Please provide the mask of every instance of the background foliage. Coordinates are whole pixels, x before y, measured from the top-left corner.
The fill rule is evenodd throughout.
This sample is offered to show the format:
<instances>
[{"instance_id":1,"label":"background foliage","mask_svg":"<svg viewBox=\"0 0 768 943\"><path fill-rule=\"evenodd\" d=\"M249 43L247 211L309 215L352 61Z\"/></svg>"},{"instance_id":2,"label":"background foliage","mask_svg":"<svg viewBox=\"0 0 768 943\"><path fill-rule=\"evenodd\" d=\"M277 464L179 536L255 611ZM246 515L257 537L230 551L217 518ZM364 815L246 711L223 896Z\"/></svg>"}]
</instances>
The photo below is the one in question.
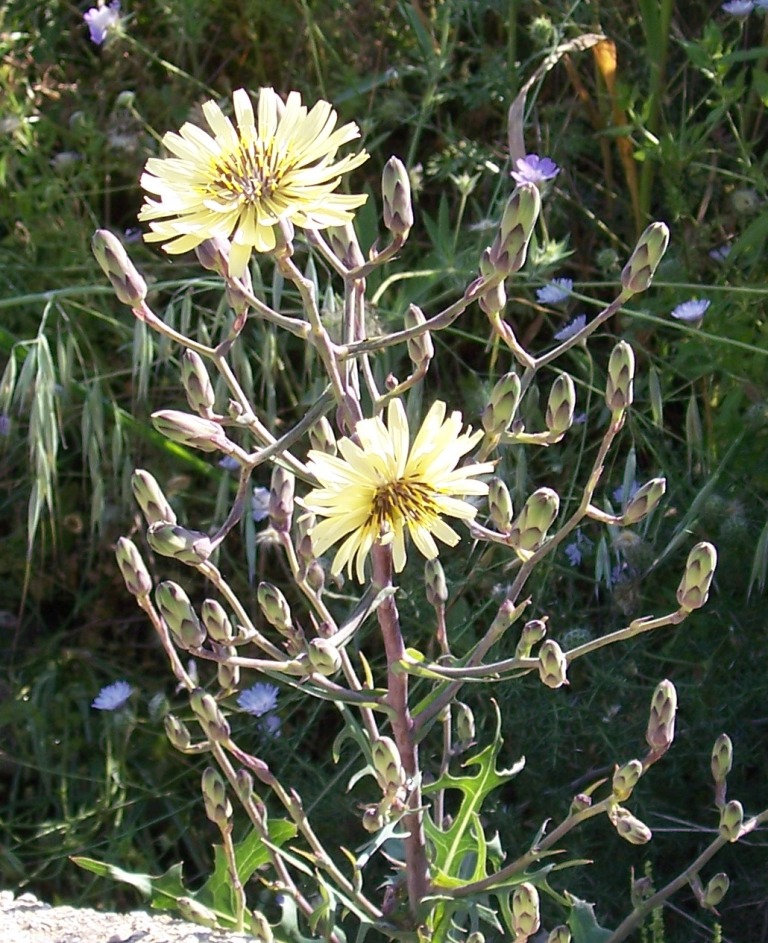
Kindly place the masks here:
<instances>
[{"instance_id":1,"label":"background foliage","mask_svg":"<svg viewBox=\"0 0 768 943\"><path fill-rule=\"evenodd\" d=\"M91 232L105 226L123 235L138 266L165 298L169 317L205 335L218 318L213 292L186 257L169 260L138 240L139 175L162 133L198 116L202 100L264 85L332 100L344 120L357 120L372 158L358 180L373 196L358 218L364 245L377 237L378 174L390 153L399 154L413 174L418 224L405 251L375 295L382 322L398 319L409 302L433 307L470 278L509 187L505 114L522 83L556 44L585 32L604 32L615 51L567 56L529 96L525 143L563 168L546 206L546 228L524 273L511 287L507 312L528 342L542 343L592 299L607 299L633 241L649 219L665 219L674 237L653 288L586 351L577 347L566 365L578 383L580 406L599 424L602 358L619 335L634 344L639 364L636 404L609 479L615 489L663 473L670 483L663 510L638 541L587 533L579 565L563 554L540 579L535 604L558 631L590 636L671 600L687 547L697 538L715 542L721 561L711 604L682 628L598 653L555 697L532 679L498 690L509 764L525 753L527 771L499 796L493 825L528 842L544 818L566 809L575 790L642 741L648 697L659 677L672 677L682 700L677 744L638 790L639 812L658 836L644 850L621 845L601 822L584 831L581 853L597 862L580 876L582 896L598 900L606 924L626 908L630 867L663 876L688 863L713 820L708 760L711 743L722 730L733 738L737 757L730 790L750 810L765 802L768 765L764 591L768 568L766 322L767 19L759 12L740 20L705 2L518 2L511 0L170 1L124 3L121 33L98 48L81 19L88 4L10 0L0 11L0 348L5 366L0 392L0 585L5 654L0 672L0 882L62 900L128 907L135 899L72 868L67 856L86 853L155 873L182 859L190 878L206 871L212 834L196 815L199 768L167 745L160 720L163 700L175 702L148 627L130 605L113 560L112 543L136 518L128 481L133 467L151 467L178 509L204 527L233 488L228 472L158 438L145 420L153 409L182 401L171 352L150 340L115 301L89 251ZM281 702L282 738L261 744L278 773L288 765L308 808L331 822L350 770L331 765L332 719L286 695ZM270 421L295 416L313 394L293 350L256 326L242 363ZM759 833L720 859L734 883L721 909L724 939L768 939L764 840ZM472 368L486 361L486 330L478 311L455 325L429 389L481 411L495 378ZM588 422L558 447L512 463L500 473L524 494L535 481L574 501L597 442ZM476 559L471 573L447 570L456 592L450 631L469 640L506 576L491 555ZM280 579L277 560L252 522L231 550L246 599L254 577ZM683 894L665 914L667 939L710 939L713 921ZM121 677L137 688L128 711L102 716L89 708L98 689ZM534 291L553 276L568 275L582 299L560 308L541 306ZM671 308L694 296L712 301L700 330L669 318ZM404 621L418 631L426 601L415 597L402 602ZM265 268L261 288L274 296L282 288ZM487 703L471 707L492 724Z\"/></svg>"}]
</instances>

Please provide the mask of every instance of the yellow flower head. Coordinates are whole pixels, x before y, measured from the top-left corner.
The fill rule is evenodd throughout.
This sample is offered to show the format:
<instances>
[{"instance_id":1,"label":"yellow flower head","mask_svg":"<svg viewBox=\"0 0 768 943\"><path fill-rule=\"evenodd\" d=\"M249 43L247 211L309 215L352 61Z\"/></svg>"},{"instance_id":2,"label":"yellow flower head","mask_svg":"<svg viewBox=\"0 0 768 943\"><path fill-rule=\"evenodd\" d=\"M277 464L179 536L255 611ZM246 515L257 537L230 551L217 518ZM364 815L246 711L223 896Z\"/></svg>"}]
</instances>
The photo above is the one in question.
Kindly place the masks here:
<instances>
[{"instance_id":1,"label":"yellow flower head","mask_svg":"<svg viewBox=\"0 0 768 943\"><path fill-rule=\"evenodd\" d=\"M330 568L335 575L346 566L350 577L354 564L358 582L364 582L364 563L375 541L392 545L394 568L399 573L406 563L405 529L423 556L433 560L439 553L435 538L452 547L460 537L443 519L443 515L472 521L477 509L456 496L487 495L489 485L473 477L493 471L494 462L457 466L462 457L482 438L482 431L461 433L462 417L458 411L445 418L446 403L435 401L411 445L407 419L401 401L393 398L388 407L386 426L380 417L362 420L356 424L356 442L344 437L337 443L341 458L310 450L308 467L322 485L308 494L304 502L307 509L325 518L314 526L311 536L314 552L318 557L331 546L342 540Z\"/></svg>"},{"instance_id":2,"label":"yellow flower head","mask_svg":"<svg viewBox=\"0 0 768 943\"><path fill-rule=\"evenodd\" d=\"M335 194L341 175L361 165L369 157L365 151L333 161L338 148L359 136L358 126L351 122L334 131L338 116L329 103L321 100L308 112L297 92L290 93L285 104L271 87L260 91L256 118L249 96L243 88L233 93L237 130L213 100L203 104L203 112L213 135L188 122L176 133L167 133L163 138L164 146L174 157L148 159L140 185L159 199L147 198L138 219L150 221L152 232L144 237L148 241L162 241L164 250L172 254L187 252L209 238L220 236L233 239L229 273L238 278L244 273L252 251L269 252L276 246L275 226L283 219L301 227L320 229L350 222L354 209L365 203L366 195Z\"/></svg>"}]
</instances>

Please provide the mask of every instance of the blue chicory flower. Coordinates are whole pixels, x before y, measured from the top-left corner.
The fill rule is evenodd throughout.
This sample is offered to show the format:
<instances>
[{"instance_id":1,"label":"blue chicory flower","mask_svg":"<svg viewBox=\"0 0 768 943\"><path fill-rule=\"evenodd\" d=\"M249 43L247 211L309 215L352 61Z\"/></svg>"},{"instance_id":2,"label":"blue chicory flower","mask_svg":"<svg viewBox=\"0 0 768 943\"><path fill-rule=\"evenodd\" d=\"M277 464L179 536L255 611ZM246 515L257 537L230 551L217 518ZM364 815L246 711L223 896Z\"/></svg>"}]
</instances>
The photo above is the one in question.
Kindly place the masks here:
<instances>
[{"instance_id":1,"label":"blue chicory flower","mask_svg":"<svg viewBox=\"0 0 768 943\"><path fill-rule=\"evenodd\" d=\"M119 20L120 0L112 0L107 7L103 5L89 9L83 17L89 29L91 41L97 45L102 45L107 38L109 32L117 26Z\"/></svg>"},{"instance_id":2,"label":"blue chicory flower","mask_svg":"<svg viewBox=\"0 0 768 943\"><path fill-rule=\"evenodd\" d=\"M747 17L753 10L755 6L754 0L730 0L722 5L721 9L725 12L739 18Z\"/></svg>"},{"instance_id":3,"label":"blue chicory flower","mask_svg":"<svg viewBox=\"0 0 768 943\"><path fill-rule=\"evenodd\" d=\"M518 158L515 163L516 170L512 170L511 175L518 184L527 183L540 184L553 179L559 174L560 170L554 161L546 157L540 157L535 154L529 154L522 158Z\"/></svg>"},{"instance_id":4,"label":"blue chicory flower","mask_svg":"<svg viewBox=\"0 0 768 943\"><path fill-rule=\"evenodd\" d=\"M676 306L671 312L671 316L674 318L690 324L699 324L702 320L704 315L711 303L708 299L691 299Z\"/></svg>"},{"instance_id":5,"label":"blue chicory flower","mask_svg":"<svg viewBox=\"0 0 768 943\"><path fill-rule=\"evenodd\" d=\"M124 680L120 680L102 688L92 703L91 707L98 710L107 711L113 711L119 709L127 702L131 695L133 690L132 686Z\"/></svg>"},{"instance_id":6,"label":"blue chicory flower","mask_svg":"<svg viewBox=\"0 0 768 943\"><path fill-rule=\"evenodd\" d=\"M585 314L580 314L554 334L554 339L561 342L569 340L581 331L586 325L587 319Z\"/></svg>"},{"instance_id":7,"label":"blue chicory flower","mask_svg":"<svg viewBox=\"0 0 768 943\"><path fill-rule=\"evenodd\" d=\"M538 301L543 304L556 304L568 298L573 288L573 280L569 278L555 278L542 287L538 289L536 293Z\"/></svg>"},{"instance_id":8,"label":"blue chicory flower","mask_svg":"<svg viewBox=\"0 0 768 943\"><path fill-rule=\"evenodd\" d=\"M256 487L253 489L252 502L252 515L254 522L258 523L269 517L270 489L263 487Z\"/></svg>"},{"instance_id":9,"label":"blue chicory flower","mask_svg":"<svg viewBox=\"0 0 768 943\"><path fill-rule=\"evenodd\" d=\"M238 694L237 705L244 711L258 717L268 713L276 708L279 689L276 685L265 683L258 683Z\"/></svg>"}]
</instances>

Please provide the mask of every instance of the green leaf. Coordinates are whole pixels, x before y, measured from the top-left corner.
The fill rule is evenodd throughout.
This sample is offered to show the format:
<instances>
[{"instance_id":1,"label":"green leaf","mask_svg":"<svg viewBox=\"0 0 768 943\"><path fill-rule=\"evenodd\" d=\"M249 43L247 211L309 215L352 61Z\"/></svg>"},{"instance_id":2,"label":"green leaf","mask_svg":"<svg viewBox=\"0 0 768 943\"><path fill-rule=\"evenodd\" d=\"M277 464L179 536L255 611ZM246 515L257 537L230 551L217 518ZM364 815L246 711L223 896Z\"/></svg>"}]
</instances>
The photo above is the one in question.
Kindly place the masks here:
<instances>
[{"instance_id":1,"label":"green leaf","mask_svg":"<svg viewBox=\"0 0 768 943\"><path fill-rule=\"evenodd\" d=\"M159 876L125 871L120 867L81 856L74 856L70 859L78 866L99 876L108 878L133 886L145 897L149 898L153 907L157 909L176 909L178 899L191 896L182 883L182 863L175 865Z\"/></svg>"},{"instance_id":2,"label":"green leaf","mask_svg":"<svg viewBox=\"0 0 768 943\"><path fill-rule=\"evenodd\" d=\"M571 901L571 911L567 922L572 934L572 943L605 943L612 935L612 931L598 925L594 912L594 904L586 902L572 896L568 895Z\"/></svg>"}]
</instances>

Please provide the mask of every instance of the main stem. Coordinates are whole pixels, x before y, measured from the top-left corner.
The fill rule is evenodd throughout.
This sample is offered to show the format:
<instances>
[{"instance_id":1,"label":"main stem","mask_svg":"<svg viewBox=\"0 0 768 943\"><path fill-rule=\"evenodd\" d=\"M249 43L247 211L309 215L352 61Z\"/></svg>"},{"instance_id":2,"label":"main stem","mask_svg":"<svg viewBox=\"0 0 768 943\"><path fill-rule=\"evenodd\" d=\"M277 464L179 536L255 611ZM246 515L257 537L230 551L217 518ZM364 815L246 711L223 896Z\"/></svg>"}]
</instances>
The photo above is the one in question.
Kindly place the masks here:
<instances>
[{"instance_id":1,"label":"main stem","mask_svg":"<svg viewBox=\"0 0 768 943\"><path fill-rule=\"evenodd\" d=\"M414 919L418 919L421 903L427 894L429 886L429 876L422 813L421 781L413 718L410 713L408 699L408 676L399 666L405 654L405 650L395 598L392 594L377 608L377 616L384 644L387 662L387 703L390 709L393 734L408 781L409 794L407 801L409 810L402 819L408 834L404 841L405 851L405 869L410 913ZM377 543L372 549L373 579L377 589L383 589L392 586L392 565L391 548Z\"/></svg>"}]
</instances>

